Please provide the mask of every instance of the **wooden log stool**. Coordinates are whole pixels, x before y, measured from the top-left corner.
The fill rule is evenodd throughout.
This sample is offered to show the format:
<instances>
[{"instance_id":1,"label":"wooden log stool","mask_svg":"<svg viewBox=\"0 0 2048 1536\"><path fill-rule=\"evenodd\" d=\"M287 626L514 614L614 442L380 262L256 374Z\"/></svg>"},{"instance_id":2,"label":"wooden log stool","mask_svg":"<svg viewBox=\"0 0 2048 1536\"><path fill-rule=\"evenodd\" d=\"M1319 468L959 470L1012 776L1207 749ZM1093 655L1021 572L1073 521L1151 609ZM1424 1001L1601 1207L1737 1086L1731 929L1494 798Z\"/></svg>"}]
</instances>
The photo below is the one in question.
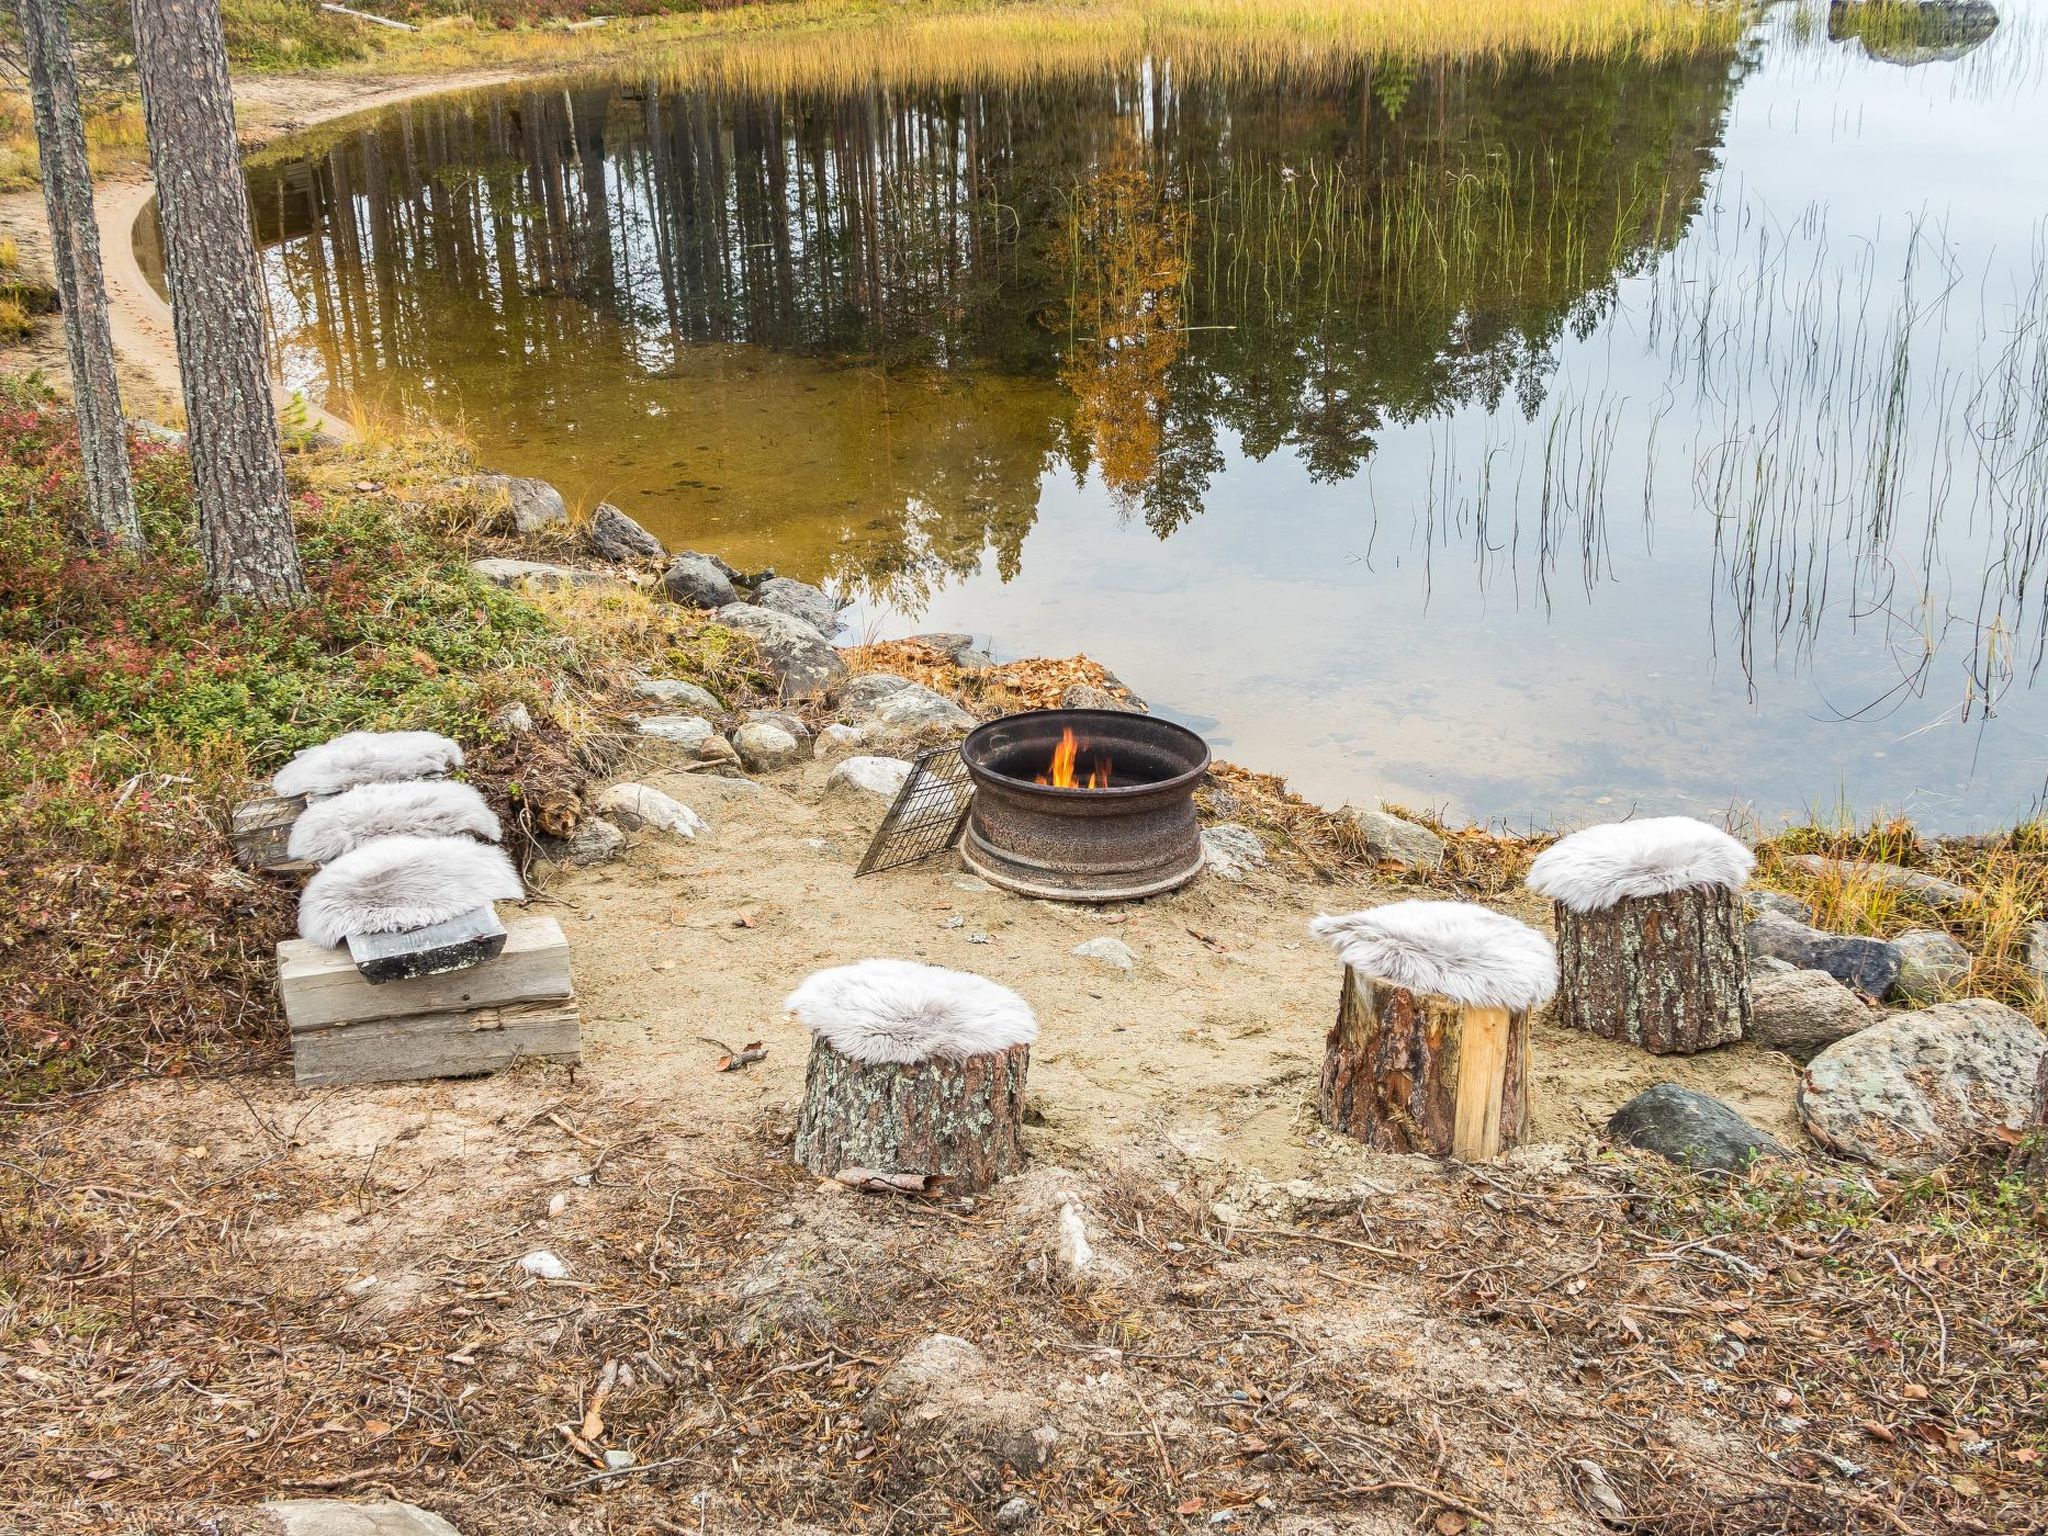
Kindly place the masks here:
<instances>
[{"instance_id":1,"label":"wooden log stool","mask_svg":"<svg viewBox=\"0 0 2048 1536\"><path fill-rule=\"evenodd\" d=\"M1022 1169L1020 1134L1030 1045L1038 1030L1031 1008L1015 993L980 976L899 960L871 960L813 973L784 1005L814 1036L794 1148L795 1161L829 1179L851 1168L932 1177L953 1193L975 1193Z\"/></svg>"},{"instance_id":2,"label":"wooden log stool","mask_svg":"<svg viewBox=\"0 0 2048 1536\"><path fill-rule=\"evenodd\" d=\"M1560 966L1560 1019L1569 1026L1660 1054L1690 1054L1740 1040L1749 1030L1751 1010L1741 892L1755 861L1749 850L1729 834L1691 818L1669 817L1598 826L1565 837L1536 858L1527 877L1528 887L1554 901Z\"/></svg>"},{"instance_id":3,"label":"wooden log stool","mask_svg":"<svg viewBox=\"0 0 2048 1536\"><path fill-rule=\"evenodd\" d=\"M1467 903L1407 901L1344 916L1319 916L1311 930L1334 946L1346 968L1337 1021L1328 1036L1316 1107L1323 1123L1378 1150L1471 1161L1490 1160L1517 1143L1527 1132L1530 1098L1529 1013L1555 990L1556 956L1549 942L1532 928L1483 907Z\"/></svg>"}]
</instances>

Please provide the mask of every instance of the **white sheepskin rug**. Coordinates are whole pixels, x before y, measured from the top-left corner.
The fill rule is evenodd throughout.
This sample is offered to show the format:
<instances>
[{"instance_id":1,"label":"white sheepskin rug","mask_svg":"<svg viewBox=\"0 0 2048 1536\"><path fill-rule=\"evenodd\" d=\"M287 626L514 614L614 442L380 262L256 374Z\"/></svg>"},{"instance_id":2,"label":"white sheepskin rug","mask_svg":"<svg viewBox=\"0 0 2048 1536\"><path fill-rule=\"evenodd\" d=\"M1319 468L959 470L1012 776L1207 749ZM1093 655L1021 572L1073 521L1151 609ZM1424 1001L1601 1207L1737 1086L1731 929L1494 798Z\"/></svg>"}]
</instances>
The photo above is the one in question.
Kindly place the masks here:
<instances>
[{"instance_id":1,"label":"white sheepskin rug","mask_svg":"<svg viewBox=\"0 0 2048 1536\"><path fill-rule=\"evenodd\" d=\"M1550 941L1527 925L1473 903L1403 901L1347 915L1321 915L1310 922L1311 931L1331 944L1345 964L1385 983L1420 993L1431 993L1469 1006L1528 1009L1547 1001L1557 989L1557 957Z\"/></svg>"},{"instance_id":2,"label":"white sheepskin rug","mask_svg":"<svg viewBox=\"0 0 2048 1536\"><path fill-rule=\"evenodd\" d=\"M1533 860L1526 882L1529 888L1580 914L1604 910L1622 900L1714 886L1740 890L1756 863L1752 852L1729 834L1689 817L1663 817L1596 826L1565 837Z\"/></svg>"},{"instance_id":3,"label":"white sheepskin rug","mask_svg":"<svg viewBox=\"0 0 2048 1536\"><path fill-rule=\"evenodd\" d=\"M368 842L327 864L310 878L300 898L299 923L300 936L315 944L336 948L353 935L408 931L438 923L487 906L498 899L519 900L526 894L520 877L503 849L465 837L391 836Z\"/></svg>"},{"instance_id":4,"label":"white sheepskin rug","mask_svg":"<svg viewBox=\"0 0 2048 1536\"><path fill-rule=\"evenodd\" d=\"M425 731L387 732L348 732L320 745L301 750L275 775L273 790L279 797L334 795L365 783L411 780L440 776L463 766L461 746L445 736Z\"/></svg>"},{"instance_id":5,"label":"white sheepskin rug","mask_svg":"<svg viewBox=\"0 0 2048 1536\"><path fill-rule=\"evenodd\" d=\"M812 973L785 1001L785 1009L840 1053L862 1063L914 1063L933 1057L960 1059L999 1051L1036 1040L1038 1026L1029 1005L1013 991L978 975L894 959L872 959Z\"/></svg>"},{"instance_id":6,"label":"white sheepskin rug","mask_svg":"<svg viewBox=\"0 0 2048 1536\"><path fill-rule=\"evenodd\" d=\"M446 779L364 784L310 805L294 823L288 841L288 854L294 859L323 865L376 838L398 835L437 837L470 836L490 843L501 840L501 823L474 787Z\"/></svg>"}]
</instances>

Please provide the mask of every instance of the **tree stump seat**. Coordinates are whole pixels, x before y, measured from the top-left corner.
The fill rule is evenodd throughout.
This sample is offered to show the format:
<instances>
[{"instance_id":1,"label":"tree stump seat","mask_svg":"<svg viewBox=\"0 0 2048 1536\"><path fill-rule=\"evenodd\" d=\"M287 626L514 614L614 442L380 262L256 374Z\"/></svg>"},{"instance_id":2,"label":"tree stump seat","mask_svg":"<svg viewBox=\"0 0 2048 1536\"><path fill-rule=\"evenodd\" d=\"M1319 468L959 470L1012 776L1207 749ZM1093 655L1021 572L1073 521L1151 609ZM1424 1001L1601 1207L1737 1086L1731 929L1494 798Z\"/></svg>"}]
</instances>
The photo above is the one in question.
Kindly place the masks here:
<instances>
[{"instance_id":1,"label":"tree stump seat","mask_svg":"<svg viewBox=\"0 0 2048 1536\"><path fill-rule=\"evenodd\" d=\"M1022 1169L1021 1130L1030 1047L1038 1028L1030 1009L1018 995L980 976L902 961L872 960L813 973L784 1005L814 1034L793 1152L796 1162L827 1179L854 1167L881 1174L913 1174L930 1178L951 1193L977 1193Z\"/></svg>"},{"instance_id":2,"label":"tree stump seat","mask_svg":"<svg viewBox=\"0 0 2048 1536\"><path fill-rule=\"evenodd\" d=\"M1527 884L1554 902L1560 965L1560 1018L1568 1026L1660 1054L1691 1054L1739 1040L1749 1032L1751 1012L1741 890L1755 861L1748 849L1724 832L1690 818L1669 817L1593 827L1561 839L1532 863Z\"/></svg>"},{"instance_id":3,"label":"tree stump seat","mask_svg":"<svg viewBox=\"0 0 2048 1536\"><path fill-rule=\"evenodd\" d=\"M1552 994L1557 960L1548 941L1524 924L1470 903L1409 901L1345 916L1316 918L1311 930L1331 943L1346 964L1337 1020L1328 1037L1316 1104L1323 1124L1379 1150L1469 1161L1490 1161L1526 1136L1530 1110L1530 1012Z\"/></svg>"}]
</instances>

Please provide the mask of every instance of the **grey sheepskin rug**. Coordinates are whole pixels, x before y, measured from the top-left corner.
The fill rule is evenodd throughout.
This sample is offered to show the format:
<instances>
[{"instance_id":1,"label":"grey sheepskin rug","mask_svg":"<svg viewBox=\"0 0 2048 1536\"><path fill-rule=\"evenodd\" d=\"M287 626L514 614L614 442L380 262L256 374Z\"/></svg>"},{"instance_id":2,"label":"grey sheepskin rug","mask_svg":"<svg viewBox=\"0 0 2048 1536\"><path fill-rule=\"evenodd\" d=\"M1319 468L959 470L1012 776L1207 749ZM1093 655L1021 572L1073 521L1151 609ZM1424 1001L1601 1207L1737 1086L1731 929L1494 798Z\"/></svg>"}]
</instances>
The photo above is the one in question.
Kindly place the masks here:
<instances>
[{"instance_id":1,"label":"grey sheepskin rug","mask_svg":"<svg viewBox=\"0 0 2048 1536\"><path fill-rule=\"evenodd\" d=\"M320 745L301 750L276 774L272 789L280 797L334 795L365 783L412 780L443 775L463 766L461 746L445 736L425 731L385 732L348 732Z\"/></svg>"},{"instance_id":2,"label":"grey sheepskin rug","mask_svg":"<svg viewBox=\"0 0 2048 1536\"><path fill-rule=\"evenodd\" d=\"M785 1001L785 1010L840 1053L862 1063L913 1063L936 1057L959 1059L996 1052L1037 1039L1037 1022L1028 1004L1013 991L981 976L902 960L872 959L811 974Z\"/></svg>"},{"instance_id":3,"label":"grey sheepskin rug","mask_svg":"<svg viewBox=\"0 0 2048 1536\"><path fill-rule=\"evenodd\" d=\"M522 900L526 892L516 870L502 849L464 837L389 836L365 843L324 866L310 878L301 896L298 931L305 940L326 947L339 947L353 935L408 931L438 923L490 905L494 900Z\"/></svg>"},{"instance_id":4,"label":"grey sheepskin rug","mask_svg":"<svg viewBox=\"0 0 2048 1536\"><path fill-rule=\"evenodd\" d=\"M1741 889L1756 863L1751 850L1725 832L1689 817L1664 817L1601 825L1566 836L1533 860L1526 882L1530 889L1580 914L1604 910L1622 900L1714 886Z\"/></svg>"},{"instance_id":5,"label":"grey sheepskin rug","mask_svg":"<svg viewBox=\"0 0 2048 1536\"><path fill-rule=\"evenodd\" d=\"M1443 997L1468 1006L1522 1009L1537 1007L1555 994L1558 958L1550 940L1525 924L1474 903L1403 901L1347 915L1320 915L1309 924L1312 932L1330 943L1347 966L1392 986Z\"/></svg>"},{"instance_id":6,"label":"grey sheepskin rug","mask_svg":"<svg viewBox=\"0 0 2048 1536\"><path fill-rule=\"evenodd\" d=\"M488 842L499 842L502 834L499 820L472 785L446 780L417 780L400 782L364 784L309 805L292 826L286 851L294 859L323 865L376 838L397 835L444 837L467 835Z\"/></svg>"}]
</instances>

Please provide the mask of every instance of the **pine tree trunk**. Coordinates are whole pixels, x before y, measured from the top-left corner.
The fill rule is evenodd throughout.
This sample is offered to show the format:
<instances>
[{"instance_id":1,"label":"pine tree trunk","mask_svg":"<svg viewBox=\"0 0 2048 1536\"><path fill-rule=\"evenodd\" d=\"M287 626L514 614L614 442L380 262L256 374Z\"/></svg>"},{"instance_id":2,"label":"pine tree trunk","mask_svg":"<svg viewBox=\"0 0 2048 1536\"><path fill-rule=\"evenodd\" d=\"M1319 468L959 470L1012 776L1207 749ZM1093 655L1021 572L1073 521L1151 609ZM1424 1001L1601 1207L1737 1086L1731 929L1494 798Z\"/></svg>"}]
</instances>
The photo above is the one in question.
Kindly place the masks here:
<instances>
[{"instance_id":1,"label":"pine tree trunk","mask_svg":"<svg viewBox=\"0 0 2048 1536\"><path fill-rule=\"evenodd\" d=\"M848 1168L933 1175L953 1194L983 1190L1022 1169L1020 1133L1029 1051L1027 1044L961 1060L935 1058L914 1064L860 1064L820 1040L813 1044L795 1142L794 1159L813 1172L829 1178Z\"/></svg>"},{"instance_id":2,"label":"pine tree trunk","mask_svg":"<svg viewBox=\"0 0 2048 1536\"><path fill-rule=\"evenodd\" d=\"M2033 1140L2022 1162L2022 1172L2036 1181L2048 1186L2048 1054L2044 1054L2038 1064L2033 1109L2029 1130Z\"/></svg>"},{"instance_id":3,"label":"pine tree trunk","mask_svg":"<svg viewBox=\"0 0 2048 1536\"><path fill-rule=\"evenodd\" d=\"M1740 1040L1749 1030L1750 1010L1744 930L1738 893L1715 886L1623 900L1604 910L1581 914L1558 904L1556 921L1560 968L1560 1017L1567 1025L1660 1054L1690 1054Z\"/></svg>"},{"instance_id":4,"label":"pine tree trunk","mask_svg":"<svg viewBox=\"0 0 2048 1536\"><path fill-rule=\"evenodd\" d=\"M303 596L304 586L291 520L266 348L260 281L238 153L218 0L132 0L135 40L188 427L188 440L200 510L200 542L209 584L215 596L282 606Z\"/></svg>"},{"instance_id":5,"label":"pine tree trunk","mask_svg":"<svg viewBox=\"0 0 2048 1536\"><path fill-rule=\"evenodd\" d=\"M1475 1007L1393 986L1347 968L1337 1023L1328 1036L1316 1107L1324 1124L1377 1150L1471 1161L1489 1160L1520 1142L1528 1128L1530 1035L1527 1011Z\"/></svg>"},{"instance_id":6,"label":"pine tree trunk","mask_svg":"<svg viewBox=\"0 0 2048 1536\"><path fill-rule=\"evenodd\" d=\"M95 525L114 546L129 551L139 551L141 540L109 321L79 92L63 0L16 0L34 112L55 277L63 312L88 511Z\"/></svg>"}]
</instances>

